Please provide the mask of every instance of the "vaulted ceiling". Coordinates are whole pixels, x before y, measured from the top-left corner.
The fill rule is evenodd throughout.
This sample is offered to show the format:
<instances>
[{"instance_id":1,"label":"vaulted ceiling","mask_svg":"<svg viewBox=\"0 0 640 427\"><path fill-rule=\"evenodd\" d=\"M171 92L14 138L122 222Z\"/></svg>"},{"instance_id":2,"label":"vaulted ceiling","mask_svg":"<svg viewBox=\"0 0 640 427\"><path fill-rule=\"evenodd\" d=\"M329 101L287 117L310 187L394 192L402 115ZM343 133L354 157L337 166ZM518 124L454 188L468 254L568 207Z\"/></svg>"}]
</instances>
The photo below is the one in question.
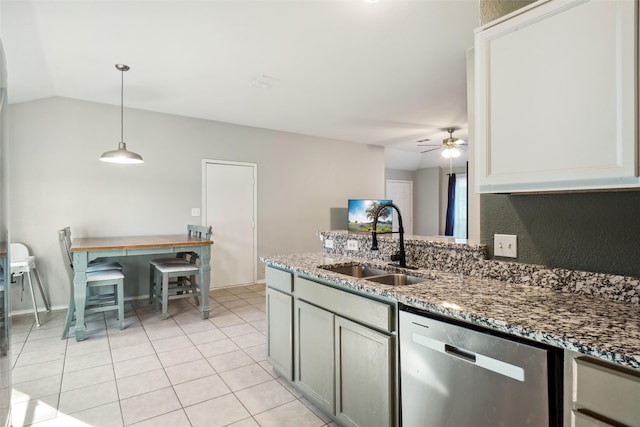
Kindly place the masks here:
<instances>
[{"instance_id":1,"label":"vaulted ceiling","mask_svg":"<svg viewBox=\"0 0 640 427\"><path fill-rule=\"evenodd\" d=\"M120 104L120 73L113 65L120 62L132 67L124 76L125 106L141 109L383 146L386 150L387 167L413 169L442 164L439 151L423 154L415 141L427 137L437 142L448 135L442 129L453 126L461 128L454 136L467 138L466 51L473 43L473 30L479 23L479 0L381 0L371 3L360 0L260 0L256 1L116 0L3 0L0 5L0 35L5 46L9 79L9 103L14 103L54 96L60 96L116 105Z\"/></svg>"}]
</instances>

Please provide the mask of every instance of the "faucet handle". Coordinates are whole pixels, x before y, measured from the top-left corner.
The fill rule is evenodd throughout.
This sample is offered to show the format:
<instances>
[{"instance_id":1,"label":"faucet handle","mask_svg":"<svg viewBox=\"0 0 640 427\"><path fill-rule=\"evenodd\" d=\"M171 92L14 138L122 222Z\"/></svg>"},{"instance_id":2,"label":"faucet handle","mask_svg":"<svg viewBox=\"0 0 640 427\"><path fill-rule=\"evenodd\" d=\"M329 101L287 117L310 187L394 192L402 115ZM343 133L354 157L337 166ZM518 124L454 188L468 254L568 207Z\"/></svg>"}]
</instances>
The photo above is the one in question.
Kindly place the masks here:
<instances>
[{"instance_id":1,"label":"faucet handle","mask_svg":"<svg viewBox=\"0 0 640 427\"><path fill-rule=\"evenodd\" d=\"M390 261L400 261L401 257L401 255L399 251L398 253L392 254L390 259L392 260Z\"/></svg>"}]
</instances>

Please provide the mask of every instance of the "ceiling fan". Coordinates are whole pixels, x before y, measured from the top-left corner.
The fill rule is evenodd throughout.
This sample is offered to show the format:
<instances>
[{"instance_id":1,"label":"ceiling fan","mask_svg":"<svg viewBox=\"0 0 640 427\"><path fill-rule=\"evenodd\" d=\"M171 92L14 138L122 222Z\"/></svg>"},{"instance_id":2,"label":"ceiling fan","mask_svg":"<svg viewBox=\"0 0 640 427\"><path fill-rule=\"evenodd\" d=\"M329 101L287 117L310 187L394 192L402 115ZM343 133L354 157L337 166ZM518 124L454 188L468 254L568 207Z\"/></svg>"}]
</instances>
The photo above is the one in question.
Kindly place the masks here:
<instances>
[{"instance_id":1,"label":"ceiling fan","mask_svg":"<svg viewBox=\"0 0 640 427\"><path fill-rule=\"evenodd\" d=\"M444 129L449 133L449 137L444 139L443 140L442 144L421 144L421 143L430 141L430 139L424 139L418 140L418 146L431 147L436 147L420 152L425 153L437 150L443 149L442 156L446 158L455 158L459 157L461 153L458 147L468 144L463 140L458 138L454 138L452 135L456 128L448 128Z\"/></svg>"}]
</instances>

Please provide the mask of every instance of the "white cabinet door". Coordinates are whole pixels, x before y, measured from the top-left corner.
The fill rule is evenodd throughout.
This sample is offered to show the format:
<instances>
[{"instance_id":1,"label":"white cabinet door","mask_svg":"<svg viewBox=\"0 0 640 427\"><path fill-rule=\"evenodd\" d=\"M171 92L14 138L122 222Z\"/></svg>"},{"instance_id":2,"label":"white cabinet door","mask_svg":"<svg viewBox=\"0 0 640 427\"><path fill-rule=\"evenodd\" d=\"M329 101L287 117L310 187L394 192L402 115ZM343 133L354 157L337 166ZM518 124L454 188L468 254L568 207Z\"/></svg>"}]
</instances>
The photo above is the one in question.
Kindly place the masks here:
<instances>
[{"instance_id":1,"label":"white cabinet door","mask_svg":"<svg viewBox=\"0 0 640 427\"><path fill-rule=\"evenodd\" d=\"M483 29L476 34L476 95L477 191L485 192L535 191L610 188L638 186L638 151L636 124L638 38L636 28L638 2L633 0L553 0L537 2L522 13Z\"/></svg>"}]
</instances>

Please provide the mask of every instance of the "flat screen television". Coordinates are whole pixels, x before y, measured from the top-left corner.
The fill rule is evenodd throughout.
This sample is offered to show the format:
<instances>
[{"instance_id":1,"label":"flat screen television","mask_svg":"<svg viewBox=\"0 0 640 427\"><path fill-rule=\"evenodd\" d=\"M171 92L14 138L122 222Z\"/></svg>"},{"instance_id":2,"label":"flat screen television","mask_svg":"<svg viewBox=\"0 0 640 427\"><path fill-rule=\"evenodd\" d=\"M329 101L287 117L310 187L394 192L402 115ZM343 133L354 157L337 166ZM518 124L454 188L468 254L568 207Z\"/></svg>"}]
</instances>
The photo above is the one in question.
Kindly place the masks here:
<instances>
[{"instance_id":1,"label":"flat screen television","mask_svg":"<svg viewBox=\"0 0 640 427\"><path fill-rule=\"evenodd\" d=\"M348 199L348 231L353 232L371 232L373 225L373 217L378 207L383 204L392 202L392 200L374 199ZM378 218L377 229L377 233L392 232L393 220L392 209L387 206Z\"/></svg>"}]
</instances>

